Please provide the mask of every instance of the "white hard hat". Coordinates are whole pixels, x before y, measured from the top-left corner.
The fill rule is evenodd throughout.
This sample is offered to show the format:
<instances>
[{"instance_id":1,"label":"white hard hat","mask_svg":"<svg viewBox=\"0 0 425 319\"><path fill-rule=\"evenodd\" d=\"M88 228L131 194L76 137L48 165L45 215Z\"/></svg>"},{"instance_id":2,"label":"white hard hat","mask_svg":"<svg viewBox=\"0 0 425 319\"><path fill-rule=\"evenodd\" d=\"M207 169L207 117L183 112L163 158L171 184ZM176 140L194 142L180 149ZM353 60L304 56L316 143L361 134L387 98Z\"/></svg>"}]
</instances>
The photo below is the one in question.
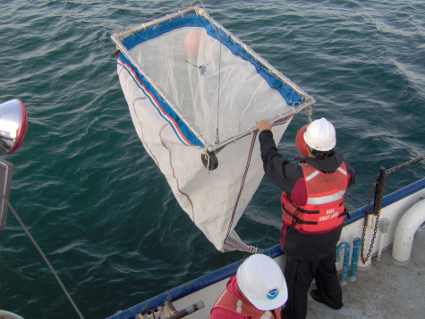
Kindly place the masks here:
<instances>
[{"instance_id":1,"label":"white hard hat","mask_svg":"<svg viewBox=\"0 0 425 319\"><path fill-rule=\"evenodd\" d=\"M261 254L255 254L246 259L237 270L237 282L241 291L248 300L258 309L263 311L276 309L282 306L286 301L288 297L286 282L281 269L275 261L268 256Z\"/></svg>"},{"instance_id":2,"label":"white hard hat","mask_svg":"<svg viewBox=\"0 0 425 319\"><path fill-rule=\"evenodd\" d=\"M304 133L304 139L307 145L312 149L319 151L329 151L333 149L336 145L336 133L335 128L332 123L325 118L323 118L314 121L309 125Z\"/></svg>"}]
</instances>

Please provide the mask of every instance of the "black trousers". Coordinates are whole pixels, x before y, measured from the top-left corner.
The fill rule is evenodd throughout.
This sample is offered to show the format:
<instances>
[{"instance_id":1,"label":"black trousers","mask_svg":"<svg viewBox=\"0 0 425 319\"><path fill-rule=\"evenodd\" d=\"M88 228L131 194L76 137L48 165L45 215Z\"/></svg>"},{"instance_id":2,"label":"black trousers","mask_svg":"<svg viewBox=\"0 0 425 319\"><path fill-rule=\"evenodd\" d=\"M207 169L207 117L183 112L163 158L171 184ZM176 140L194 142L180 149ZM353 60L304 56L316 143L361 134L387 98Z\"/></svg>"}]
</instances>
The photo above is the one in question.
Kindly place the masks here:
<instances>
[{"instance_id":1,"label":"black trousers","mask_svg":"<svg viewBox=\"0 0 425 319\"><path fill-rule=\"evenodd\" d=\"M307 308L308 292L312 282L315 278L318 291L326 304L338 308L342 307L342 292L337 273L335 264L336 258L336 252L318 261L308 261L298 260L286 255L286 261L284 274L288 290L288 299L281 312L282 319L305 319L307 314Z\"/></svg>"}]
</instances>

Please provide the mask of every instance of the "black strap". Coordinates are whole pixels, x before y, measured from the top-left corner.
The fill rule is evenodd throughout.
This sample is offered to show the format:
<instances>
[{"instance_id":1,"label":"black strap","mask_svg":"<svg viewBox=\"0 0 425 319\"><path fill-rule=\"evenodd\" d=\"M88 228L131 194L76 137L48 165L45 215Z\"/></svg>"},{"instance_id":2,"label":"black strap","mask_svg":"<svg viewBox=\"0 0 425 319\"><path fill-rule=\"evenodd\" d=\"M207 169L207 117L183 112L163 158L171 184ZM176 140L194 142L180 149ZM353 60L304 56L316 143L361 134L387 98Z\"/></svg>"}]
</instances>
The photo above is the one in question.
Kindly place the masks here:
<instances>
[{"instance_id":1,"label":"black strap","mask_svg":"<svg viewBox=\"0 0 425 319\"><path fill-rule=\"evenodd\" d=\"M321 212L318 210L306 210L297 206L293 204L288 201L286 201L288 204L292 205L295 209L301 213L306 214L318 214ZM282 206L284 210L285 208L285 211L287 211L284 206L283 204Z\"/></svg>"},{"instance_id":2,"label":"black strap","mask_svg":"<svg viewBox=\"0 0 425 319\"><path fill-rule=\"evenodd\" d=\"M297 220L297 224L313 225L317 225L318 223L319 222L307 221L301 220Z\"/></svg>"},{"instance_id":3,"label":"black strap","mask_svg":"<svg viewBox=\"0 0 425 319\"><path fill-rule=\"evenodd\" d=\"M344 212L339 215L338 218L348 216L349 219L351 219L351 217L347 209L345 209Z\"/></svg>"},{"instance_id":4,"label":"black strap","mask_svg":"<svg viewBox=\"0 0 425 319\"><path fill-rule=\"evenodd\" d=\"M312 211L303 209L295 206L297 210L301 213L308 214L318 214L321 212L317 210Z\"/></svg>"},{"instance_id":5,"label":"black strap","mask_svg":"<svg viewBox=\"0 0 425 319\"><path fill-rule=\"evenodd\" d=\"M292 221L292 228L296 222L298 224L312 225L316 225L319 223L317 222L311 221L307 221L301 220L295 216L295 215L291 213L283 206L283 210L290 216L291 216L293 220Z\"/></svg>"}]
</instances>

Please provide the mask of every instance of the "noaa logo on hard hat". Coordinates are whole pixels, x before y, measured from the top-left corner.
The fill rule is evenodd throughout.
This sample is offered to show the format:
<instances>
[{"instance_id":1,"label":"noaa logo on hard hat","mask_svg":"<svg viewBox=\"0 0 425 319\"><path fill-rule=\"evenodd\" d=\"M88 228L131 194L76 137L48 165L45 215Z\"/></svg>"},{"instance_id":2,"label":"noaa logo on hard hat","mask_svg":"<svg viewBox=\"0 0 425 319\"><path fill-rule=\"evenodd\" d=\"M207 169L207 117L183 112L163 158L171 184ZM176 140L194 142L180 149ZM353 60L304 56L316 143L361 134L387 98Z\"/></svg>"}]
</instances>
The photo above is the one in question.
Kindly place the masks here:
<instances>
[{"instance_id":1,"label":"noaa logo on hard hat","mask_svg":"<svg viewBox=\"0 0 425 319\"><path fill-rule=\"evenodd\" d=\"M269 291L267 295L267 298L273 300L271 299L275 299L278 295L279 292L278 289L273 289Z\"/></svg>"}]
</instances>

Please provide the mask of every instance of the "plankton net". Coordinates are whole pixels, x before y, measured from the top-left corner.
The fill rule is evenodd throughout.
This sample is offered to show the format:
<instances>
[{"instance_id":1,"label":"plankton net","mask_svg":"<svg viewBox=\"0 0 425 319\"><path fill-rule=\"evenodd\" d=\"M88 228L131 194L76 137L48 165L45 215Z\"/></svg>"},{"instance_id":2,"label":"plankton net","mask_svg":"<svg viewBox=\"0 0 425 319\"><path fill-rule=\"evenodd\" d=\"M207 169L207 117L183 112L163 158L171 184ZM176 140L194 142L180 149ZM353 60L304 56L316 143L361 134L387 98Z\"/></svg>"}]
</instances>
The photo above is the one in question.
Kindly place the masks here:
<instances>
[{"instance_id":1,"label":"plankton net","mask_svg":"<svg viewBox=\"0 0 425 319\"><path fill-rule=\"evenodd\" d=\"M111 38L116 43L118 56L117 70L121 86L131 114L132 121L144 147L164 175L180 206L217 249L224 252L236 250L256 252L256 248L244 243L235 232L234 228L259 185L264 174L261 160L257 129L254 124L259 120L265 118L274 123L273 134L277 145L295 113L315 103L312 98L211 17L202 8L193 6L158 19L118 31Z\"/></svg>"}]
</instances>

